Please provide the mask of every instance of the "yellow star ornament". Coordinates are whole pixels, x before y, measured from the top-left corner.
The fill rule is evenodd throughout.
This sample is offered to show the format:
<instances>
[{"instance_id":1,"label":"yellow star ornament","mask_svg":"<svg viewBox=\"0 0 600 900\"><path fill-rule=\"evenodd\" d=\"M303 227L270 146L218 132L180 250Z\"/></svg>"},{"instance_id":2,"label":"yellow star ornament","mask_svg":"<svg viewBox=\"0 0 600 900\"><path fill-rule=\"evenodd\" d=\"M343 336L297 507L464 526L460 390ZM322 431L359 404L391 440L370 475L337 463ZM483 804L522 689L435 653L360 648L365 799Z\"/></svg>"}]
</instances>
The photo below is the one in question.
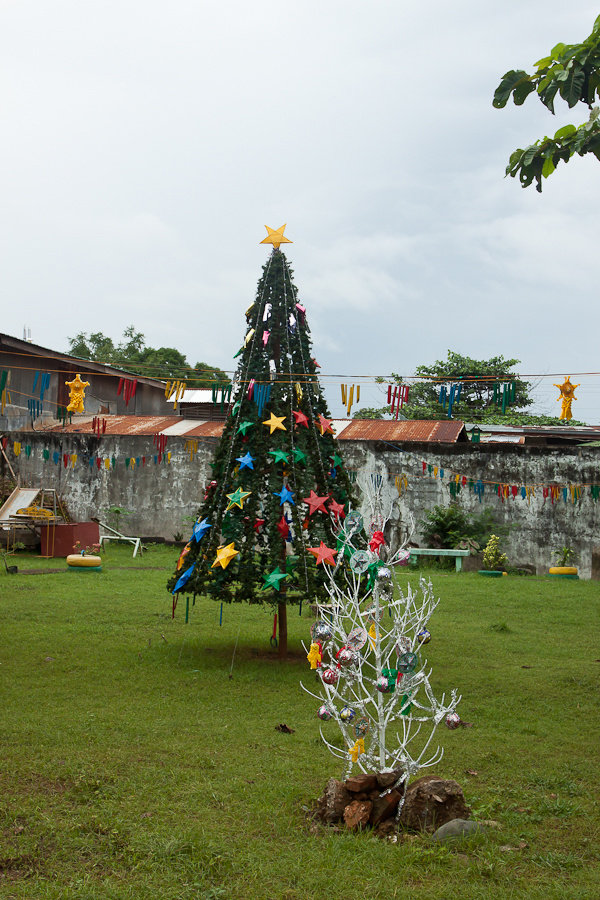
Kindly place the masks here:
<instances>
[{"instance_id":1,"label":"yellow star ornament","mask_svg":"<svg viewBox=\"0 0 600 900\"><path fill-rule=\"evenodd\" d=\"M270 434L272 435L274 431L278 429L283 430L287 430L283 424L285 417L277 417L271 412L270 419L263 422L262 424L270 428Z\"/></svg>"},{"instance_id":2,"label":"yellow star ornament","mask_svg":"<svg viewBox=\"0 0 600 900\"><path fill-rule=\"evenodd\" d=\"M286 226L285 224L279 228L275 230L266 225L265 227L269 235L260 242L262 244L272 244L275 249L278 249L281 243L291 243L293 242L284 236L284 231Z\"/></svg>"},{"instance_id":3,"label":"yellow star ornament","mask_svg":"<svg viewBox=\"0 0 600 900\"><path fill-rule=\"evenodd\" d=\"M218 548L216 558L211 567L213 568L219 565L224 569L228 566L231 560L240 552L234 549L234 541L228 545Z\"/></svg>"}]
</instances>

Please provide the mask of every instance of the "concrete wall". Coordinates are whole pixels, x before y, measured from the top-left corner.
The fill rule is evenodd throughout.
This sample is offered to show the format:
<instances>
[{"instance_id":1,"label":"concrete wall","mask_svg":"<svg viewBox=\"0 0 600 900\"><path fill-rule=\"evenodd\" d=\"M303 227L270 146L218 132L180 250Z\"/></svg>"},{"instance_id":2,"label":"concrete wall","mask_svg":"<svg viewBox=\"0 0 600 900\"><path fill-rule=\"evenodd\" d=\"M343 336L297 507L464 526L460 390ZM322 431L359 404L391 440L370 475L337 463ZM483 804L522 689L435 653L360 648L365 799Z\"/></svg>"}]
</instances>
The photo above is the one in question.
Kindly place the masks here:
<instances>
[{"instance_id":1,"label":"concrete wall","mask_svg":"<svg viewBox=\"0 0 600 900\"><path fill-rule=\"evenodd\" d=\"M166 449L171 452L171 464L155 464L152 436L97 437L91 435L33 434L11 434L6 454L24 484L54 488L62 495L73 518L86 519L93 515L103 518L112 504L133 510L122 522L127 533L172 538L175 532L192 530L182 517L195 514L212 474L210 464L217 442L213 439L199 440L197 456L191 460L183 438L170 437ZM389 496L397 499L393 515L396 534L406 528L412 514L417 525L424 513L434 506L450 503L450 473L457 472L471 478L513 484L600 484L600 448L550 449L500 446L492 444L407 445L405 450L384 444L340 441L347 468L356 474L359 482L369 479L371 474L381 474L389 487ZM584 486L580 503L544 500L539 486L529 503L519 495L502 503L488 484L481 504L473 491L463 487L456 500L464 509L478 512L489 506L497 521L514 526L504 544L511 565L530 564L543 574L553 562L553 550L566 544L577 550L581 577L591 577L592 549L600 544L600 501L594 503L589 488ZM422 461L444 469L445 478L423 477ZM393 476L405 472L409 485L402 497L398 499ZM109 471L87 463L97 457L115 459L117 465ZM16 459L11 448L15 438L32 448L28 459L24 450ZM78 453L77 466L64 468L62 454ZM146 456L146 464L126 469L125 458ZM52 462L53 452L59 452L62 461L57 465ZM44 463L42 449L48 449L51 458ZM413 539L424 546L417 529ZM0 472L7 466L0 456Z\"/></svg>"},{"instance_id":2,"label":"concrete wall","mask_svg":"<svg viewBox=\"0 0 600 900\"><path fill-rule=\"evenodd\" d=\"M86 520L94 516L106 522L109 507L119 506L132 512L121 519L121 530L129 534L146 537L161 536L171 540L176 532L191 532L191 523L181 521L185 515L194 515L203 496L204 485L213 478L210 466L217 440L198 441L198 450L193 461L184 447L185 439L169 438L167 450L171 452L171 462L154 463L155 450L152 436L103 437L99 439L92 435L23 432L19 434L11 433L6 451L9 461L24 486L55 488L64 501L73 520ZM63 455L78 454L74 469L70 462L64 467ZM22 442L20 457L15 457L12 448L16 439ZM141 464L126 468L125 459L131 457L139 459ZM0 456L0 473L8 472L5 461ZM104 467L104 459L112 460L110 471ZM49 460L43 461L43 449L49 452ZM59 453L59 463L53 463L54 453ZM31 447L30 457L25 454L27 446ZM96 465L96 458L101 458L101 468Z\"/></svg>"},{"instance_id":3,"label":"concrete wall","mask_svg":"<svg viewBox=\"0 0 600 900\"><path fill-rule=\"evenodd\" d=\"M404 451L382 444L342 443L348 468L378 471L392 476L403 472L407 474L408 488L398 501L394 516L396 524L406 527L412 512L417 526L424 513L436 505L446 506L451 502L450 473L458 473L470 478L517 485L580 484L600 483L600 448L545 449L492 444L412 445ZM482 503L471 489L462 488L455 501L465 510L478 513L488 506L498 522L512 527L503 544L511 565L534 565L538 574L544 574L553 563L554 551L567 544L577 551L580 577L591 577L593 547L600 545L600 502L592 499L589 486L583 487L581 502L563 502L562 496L552 504L550 498L544 500L541 486L535 488L535 496L526 501L519 495L502 502L487 483ZM423 477L422 461L444 469L444 478ZM417 527L413 539L418 545L425 546Z\"/></svg>"}]
</instances>

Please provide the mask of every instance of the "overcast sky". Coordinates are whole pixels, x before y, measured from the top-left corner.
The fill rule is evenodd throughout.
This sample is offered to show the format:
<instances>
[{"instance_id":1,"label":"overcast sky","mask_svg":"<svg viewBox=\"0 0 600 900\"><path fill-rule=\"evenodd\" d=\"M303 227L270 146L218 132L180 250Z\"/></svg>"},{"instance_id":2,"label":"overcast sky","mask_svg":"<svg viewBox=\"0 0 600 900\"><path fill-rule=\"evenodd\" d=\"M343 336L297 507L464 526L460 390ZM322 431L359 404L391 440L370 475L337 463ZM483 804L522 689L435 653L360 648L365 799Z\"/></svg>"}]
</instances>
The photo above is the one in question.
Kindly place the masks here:
<instances>
[{"instance_id":1,"label":"overcast sky","mask_svg":"<svg viewBox=\"0 0 600 900\"><path fill-rule=\"evenodd\" d=\"M521 107L493 110L492 96L502 74L512 68L529 68L558 42L578 42L589 34L599 7L583 0L506 0L501 4L460 0L413 5L399 0L299 0L283 3L129 0L0 0L0 140L2 330L21 338L28 324L34 342L62 351L76 332L102 331L117 340L130 323L154 346L176 346L194 363L201 360L232 370L268 247L260 245L266 229L287 223L288 255L308 317L333 412L341 413L339 383L361 375L411 374L416 366L444 356L449 348L477 358L519 357L523 374L558 373L536 384L537 411L557 414L553 382L576 372L598 372L598 223L600 163L576 158L546 181L542 195L503 176L510 153L568 122L586 119L586 108L551 115L532 97ZM590 422L600 423L600 378L582 378L573 414ZM381 388L362 383L362 405L382 405Z\"/></svg>"}]
</instances>

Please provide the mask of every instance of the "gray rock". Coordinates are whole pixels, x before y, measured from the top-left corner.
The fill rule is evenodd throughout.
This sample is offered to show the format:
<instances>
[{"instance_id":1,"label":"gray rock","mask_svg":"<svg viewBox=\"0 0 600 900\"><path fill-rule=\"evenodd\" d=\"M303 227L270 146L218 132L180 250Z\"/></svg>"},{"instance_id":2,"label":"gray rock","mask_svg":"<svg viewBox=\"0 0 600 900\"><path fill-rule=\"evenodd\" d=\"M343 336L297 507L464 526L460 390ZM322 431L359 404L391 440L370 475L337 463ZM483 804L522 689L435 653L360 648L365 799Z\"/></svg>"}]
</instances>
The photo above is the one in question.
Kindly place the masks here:
<instances>
[{"instance_id":1,"label":"gray rock","mask_svg":"<svg viewBox=\"0 0 600 900\"><path fill-rule=\"evenodd\" d=\"M457 818L447 822L436 830L431 837L432 841L441 842L464 837L481 831L483 827L478 823L473 821Z\"/></svg>"}]
</instances>

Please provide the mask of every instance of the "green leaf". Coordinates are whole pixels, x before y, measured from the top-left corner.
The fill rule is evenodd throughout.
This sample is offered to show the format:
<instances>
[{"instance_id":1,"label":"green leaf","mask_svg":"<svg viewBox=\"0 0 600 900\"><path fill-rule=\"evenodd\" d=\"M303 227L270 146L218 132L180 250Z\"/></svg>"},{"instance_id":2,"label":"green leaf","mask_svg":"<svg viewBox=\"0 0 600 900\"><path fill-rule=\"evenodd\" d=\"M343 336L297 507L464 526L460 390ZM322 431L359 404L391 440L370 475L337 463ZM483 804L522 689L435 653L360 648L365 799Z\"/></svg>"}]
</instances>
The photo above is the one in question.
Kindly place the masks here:
<instances>
[{"instance_id":1,"label":"green leaf","mask_svg":"<svg viewBox=\"0 0 600 900\"><path fill-rule=\"evenodd\" d=\"M568 104L571 109L575 104L581 100L586 100L582 95L585 79L585 72L579 65L573 64L568 73L568 79L560 86L560 95Z\"/></svg>"},{"instance_id":2,"label":"green leaf","mask_svg":"<svg viewBox=\"0 0 600 900\"><path fill-rule=\"evenodd\" d=\"M540 99L553 115L554 113L554 99L559 87L558 82L551 82L545 90L541 90L538 85L538 90Z\"/></svg>"},{"instance_id":3,"label":"green leaf","mask_svg":"<svg viewBox=\"0 0 600 900\"><path fill-rule=\"evenodd\" d=\"M524 82L520 82L514 89L513 98L515 105L522 105L529 94L535 90L535 85L529 80Z\"/></svg>"},{"instance_id":4,"label":"green leaf","mask_svg":"<svg viewBox=\"0 0 600 900\"><path fill-rule=\"evenodd\" d=\"M565 51L566 47L567 46L563 43L560 42L552 48L551 53L551 58L556 59Z\"/></svg>"},{"instance_id":5,"label":"green leaf","mask_svg":"<svg viewBox=\"0 0 600 900\"><path fill-rule=\"evenodd\" d=\"M542 169L542 174L545 179L555 170L555 166L553 161L551 157L547 157L544 162Z\"/></svg>"},{"instance_id":6,"label":"green leaf","mask_svg":"<svg viewBox=\"0 0 600 900\"><path fill-rule=\"evenodd\" d=\"M554 140L560 140L564 138L569 136L577 131L576 125L569 124L557 130L554 135Z\"/></svg>"},{"instance_id":7,"label":"green leaf","mask_svg":"<svg viewBox=\"0 0 600 900\"><path fill-rule=\"evenodd\" d=\"M512 92L517 85L521 82L529 79L528 74L522 70L511 70L504 75L501 82L497 88L494 95L493 104L494 108L501 108L505 107Z\"/></svg>"},{"instance_id":8,"label":"green leaf","mask_svg":"<svg viewBox=\"0 0 600 900\"><path fill-rule=\"evenodd\" d=\"M548 67L552 61L552 56L548 56L534 63L534 66L539 70Z\"/></svg>"},{"instance_id":9,"label":"green leaf","mask_svg":"<svg viewBox=\"0 0 600 900\"><path fill-rule=\"evenodd\" d=\"M524 167L528 167L530 165L537 153L539 148L537 143L527 148L527 149L523 155L522 164Z\"/></svg>"}]
</instances>

